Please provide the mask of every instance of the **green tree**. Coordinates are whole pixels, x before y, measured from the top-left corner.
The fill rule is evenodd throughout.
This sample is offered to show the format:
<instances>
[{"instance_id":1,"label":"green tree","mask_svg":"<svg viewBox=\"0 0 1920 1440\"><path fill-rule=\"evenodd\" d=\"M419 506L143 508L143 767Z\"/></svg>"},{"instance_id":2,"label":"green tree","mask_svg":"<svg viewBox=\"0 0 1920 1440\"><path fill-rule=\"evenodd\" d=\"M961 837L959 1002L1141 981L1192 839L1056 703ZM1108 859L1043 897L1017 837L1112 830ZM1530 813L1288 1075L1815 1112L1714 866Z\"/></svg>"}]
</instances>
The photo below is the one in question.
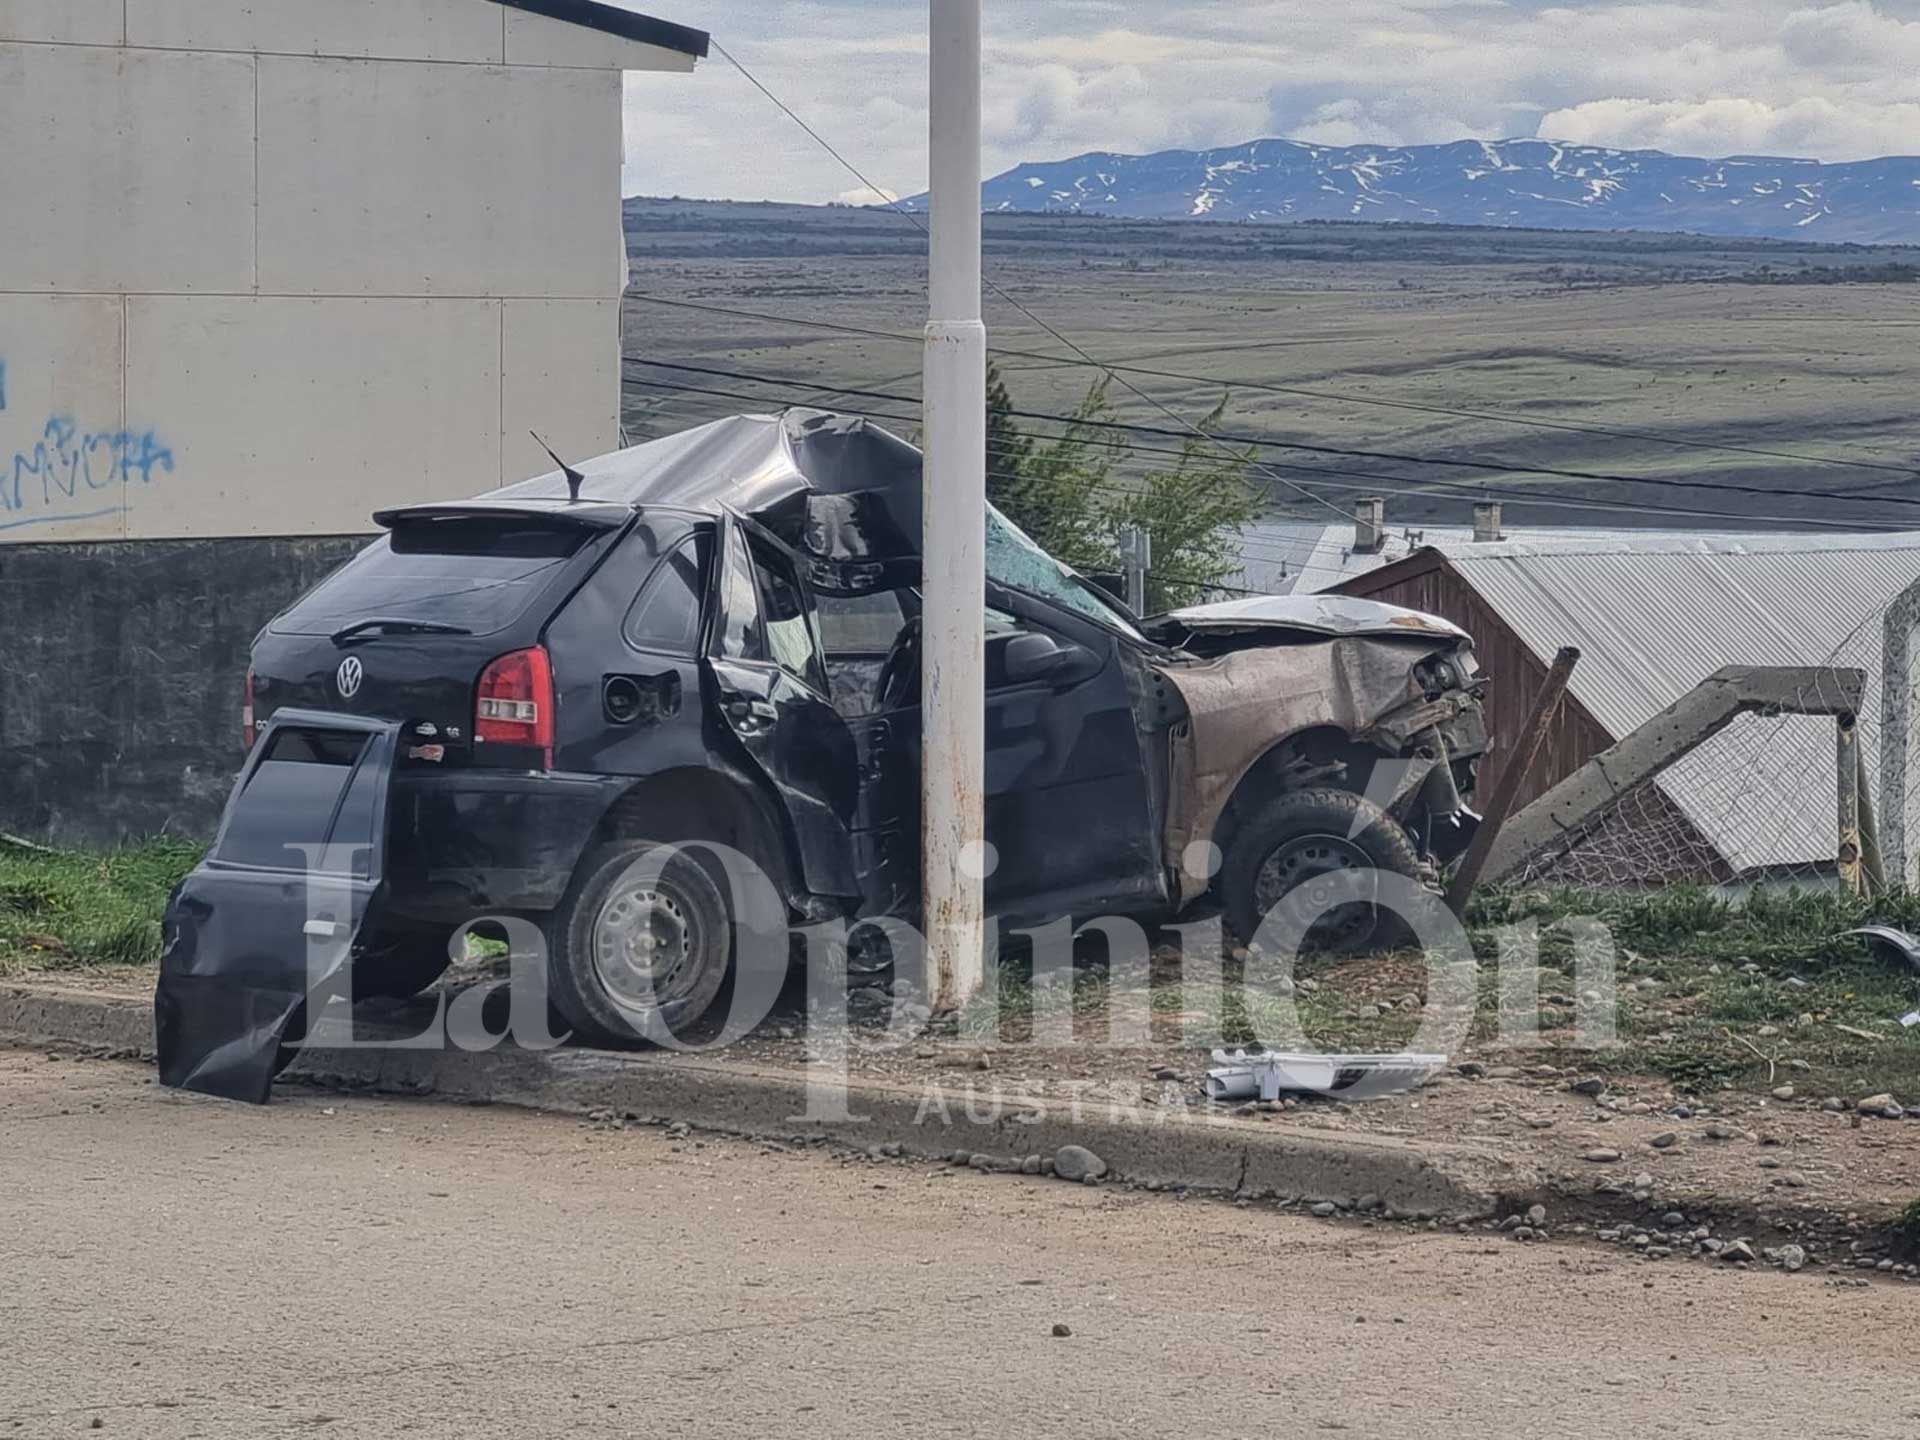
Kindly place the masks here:
<instances>
[{"instance_id":1,"label":"green tree","mask_svg":"<svg viewBox=\"0 0 1920 1440\"><path fill-rule=\"evenodd\" d=\"M1110 412L1105 380L1097 381L1066 423L1063 435L1045 439L1021 438L1024 449L1018 470L994 502L1009 519L1056 558L1084 573L1113 572L1119 563L1106 503L1120 487L1113 473L1128 453L1128 447L1098 425Z\"/></svg>"},{"instance_id":2,"label":"green tree","mask_svg":"<svg viewBox=\"0 0 1920 1440\"><path fill-rule=\"evenodd\" d=\"M1238 540L1241 529L1261 513L1260 496L1246 478L1255 454L1212 439L1231 402L1224 395L1172 463L1135 471L1133 450L1116 432L1101 427L1113 414L1105 376L1093 384L1059 437L1039 439L1020 433L1004 381L994 370L989 381L989 499L1048 552L1085 574L1112 574L1120 569L1118 538L1121 529L1140 528L1152 538L1148 593L1150 611L1198 601L1241 569ZM997 456L1014 460L996 471Z\"/></svg>"},{"instance_id":3,"label":"green tree","mask_svg":"<svg viewBox=\"0 0 1920 1440\"><path fill-rule=\"evenodd\" d=\"M1147 471L1137 491L1112 499L1107 513L1114 528L1136 527L1151 536L1151 562L1148 580L1148 611L1157 612L1205 599L1211 590L1242 570L1239 541L1242 529L1261 514L1261 498L1247 477L1256 452L1228 446L1211 438L1226 414L1231 398L1224 395L1214 409L1196 425L1199 432L1184 443L1175 464Z\"/></svg>"},{"instance_id":4,"label":"green tree","mask_svg":"<svg viewBox=\"0 0 1920 1440\"><path fill-rule=\"evenodd\" d=\"M989 361L987 373L987 416L986 429L987 451L986 490L988 500L1005 511L1004 498L1018 485L1020 476L1032 448L1031 442L1019 428L1012 413L1014 404L996 362Z\"/></svg>"}]
</instances>

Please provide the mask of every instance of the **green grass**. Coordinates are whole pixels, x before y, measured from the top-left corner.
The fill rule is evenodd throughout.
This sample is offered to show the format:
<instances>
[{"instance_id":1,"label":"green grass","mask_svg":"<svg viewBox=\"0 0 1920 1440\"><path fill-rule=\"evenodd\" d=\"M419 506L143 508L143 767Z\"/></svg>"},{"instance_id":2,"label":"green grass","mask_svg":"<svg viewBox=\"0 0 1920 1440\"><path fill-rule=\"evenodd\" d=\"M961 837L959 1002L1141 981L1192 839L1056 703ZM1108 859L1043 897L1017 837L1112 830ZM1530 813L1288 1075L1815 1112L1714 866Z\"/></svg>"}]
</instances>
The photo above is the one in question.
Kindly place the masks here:
<instances>
[{"instance_id":1,"label":"green grass","mask_svg":"<svg viewBox=\"0 0 1920 1440\"><path fill-rule=\"evenodd\" d=\"M1857 1096L1885 1089L1905 1103L1920 1103L1920 1027L1906 1031L1897 1018L1920 1006L1920 978L1871 954L1841 932L1873 919L1920 932L1920 895L1898 895L1870 903L1831 893L1760 893L1738 906L1697 890L1676 889L1644 895L1498 890L1480 897L1468 918L1479 965L1472 1051L1520 1063L1549 1062L1611 1074L1660 1076L1689 1092L1794 1084L1801 1094ZM1035 987L1025 962L1009 957L1000 971L997 992L979 999L959 1017L963 1036L1018 1044L1038 1021L1070 1015L1080 1040L1100 1045L1116 1008L1142 1015L1155 1044L1260 1042L1359 1051L1396 1050L1411 1042L1422 1016L1396 1002L1426 998L1425 967L1417 954L1359 958L1303 957L1294 992L1258 956L1228 967L1224 983L1202 984L1163 955L1140 974L1083 964L1067 983ZM108 852L46 852L0 841L0 975L100 966L151 966L159 957L161 913L170 890L202 854L194 843L160 839ZM1585 915L1607 924L1616 945L1616 1044L1606 1049L1584 1048L1574 1030L1581 986L1569 937L1556 923ZM1539 1038L1535 1046L1505 1046L1499 1032L1499 950L1503 930L1530 922L1538 928Z\"/></svg>"},{"instance_id":2,"label":"green grass","mask_svg":"<svg viewBox=\"0 0 1920 1440\"><path fill-rule=\"evenodd\" d=\"M0 974L94 966L138 966L156 963L160 953L162 912L170 890L201 857L203 846L178 840L155 840L110 851L43 851L0 840Z\"/></svg>"},{"instance_id":3,"label":"green grass","mask_svg":"<svg viewBox=\"0 0 1920 1440\"><path fill-rule=\"evenodd\" d=\"M1724 1086L1761 1091L1789 1083L1802 1095L1893 1093L1906 1104L1920 1102L1920 1028L1905 1030L1897 1019L1920 1005L1920 976L1875 956L1841 932L1873 919L1920 931L1920 896L1897 896L1870 903L1826 892L1761 893L1738 905L1698 890L1677 889L1648 895L1511 891L1486 894L1468 917L1478 963L1469 1052L1504 1063L1551 1063L1609 1074L1662 1077L1687 1093L1709 1093ZM1104 1019L1115 1006L1147 1009L1156 1044L1263 1043L1365 1052L1402 1050L1414 1040L1427 996L1426 965L1417 953L1355 958L1305 956L1294 969L1292 991L1258 955L1228 966L1225 985L1197 985L1164 952L1143 975L1085 963L1067 984L1036 988L1019 958L1003 962L996 995L980 997L960 1018L964 1036L1019 1044L1038 1019L1072 1013L1078 1039L1098 1045L1110 1035ZM1500 949L1504 931L1531 923L1537 933L1539 1032L1535 1044L1508 1044L1500 1034ZM1577 970L1571 935L1555 926L1574 917L1593 917L1609 927L1616 951L1612 994ZM1594 1008L1583 990L1614 1000L1614 1044L1594 1049L1575 1026L1583 1011Z\"/></svg>"},{"instance_id":4,"label":"green grass","mask_svg":"<svg viewBox=\"0 0 1920 1440\"><path fill-rule=\"evenodd\" d=\"M1476 898L1467 918L1478 943L1495 927L1525 918L1536 918L1543 927L1572 916L1594 916L1609 925L1619 946L1650 956L1680 956L1707 961L1753 962L1770 971L1813 961L1842 962L1859 955L1859 942L1842 938L1842 931L1869 923L1883 923L1920 933L1920 892L1904 892L1869 901L1831 891L1758 891L1737 905L1698 888L1676 887L1643 895L1584 891L1491 891Z\"/></svg>"},{"instance_id":5,"label":"green grass","mask_svg":"<svg viewBox=\"0 0 1920 1440\"><path fill-rule=\"evenodd\" d=\"M1909 1255L1920 1254L1920 1199L1915 1199L1904 1208L1894 1223L1893 1230L1905 1253Z\"/></svg>"}]
</instances>

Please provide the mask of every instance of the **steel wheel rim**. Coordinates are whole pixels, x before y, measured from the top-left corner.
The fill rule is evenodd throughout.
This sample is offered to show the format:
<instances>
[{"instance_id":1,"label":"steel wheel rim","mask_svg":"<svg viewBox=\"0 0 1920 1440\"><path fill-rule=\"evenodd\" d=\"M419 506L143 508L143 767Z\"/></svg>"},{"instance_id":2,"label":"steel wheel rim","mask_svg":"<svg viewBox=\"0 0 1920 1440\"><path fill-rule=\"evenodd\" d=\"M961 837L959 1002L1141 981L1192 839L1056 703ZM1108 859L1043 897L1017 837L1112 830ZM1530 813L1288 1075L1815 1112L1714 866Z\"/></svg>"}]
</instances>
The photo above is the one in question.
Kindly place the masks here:
<instances>
[{"instance_id":1,"label":"steel wheel rim","mask_svg":"<svg viewBox=\"0 0 1920 1440\"><path fill-rule=\"evenodd\" d=\"M602 903L590 933L594 974L613 1003L629 1011L651 1012L685 995L697 982L698 925L686 904L668 887L655 883L638 883L616 887Z\"/></svg>"},{"instance_id":2,"label":"steel wheel rim","mask_svg":"<svg viewBox=\"0 0 1920 1440\"><path fill-rule=\"evenodd\" d=\"M1374 868L1373 858L1354 840L1344 835L1316 832L1284 840L1265 858L1256 874L1254 890L1259 922L1285 901L1297 913L1318 916L1301 937L1303 945L1310 936L1323 946L1331 948L1363 944L1378 928L1378 907L1349 900L1331 905L1337 893L1322 883L1331 877Z\"/></svg>"}]
</instances>

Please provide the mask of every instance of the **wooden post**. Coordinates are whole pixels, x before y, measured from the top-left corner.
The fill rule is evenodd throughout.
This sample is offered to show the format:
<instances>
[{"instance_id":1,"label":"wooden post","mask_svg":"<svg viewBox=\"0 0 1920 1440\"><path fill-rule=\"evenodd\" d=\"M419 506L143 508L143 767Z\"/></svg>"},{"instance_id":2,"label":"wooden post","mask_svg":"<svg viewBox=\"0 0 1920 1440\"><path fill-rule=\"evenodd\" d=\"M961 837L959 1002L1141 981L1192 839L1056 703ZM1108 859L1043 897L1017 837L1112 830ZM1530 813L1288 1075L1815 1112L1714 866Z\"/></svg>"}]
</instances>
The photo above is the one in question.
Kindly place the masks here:
<instances>
[{"instance_id":1,"label":"wooden post","mask_svg":"<svg viewBox=\"0 0 1920 1440\"><path fill-rule=\"evenodd\" d=\"M1865 899L1870 893L1863 861L1861 761L1856 720L1852 714L1838 716L1836 723L1837 798L1838 841L1836 859L1841 888Z\"/></svg>"},{"instance_id":2,"label":"wooden post","mask_svg":"<svg viewBox=\"0 0 1920 1440\"><path fill-rule=\"evenodd\" d=\"M1575 647L1562 647L1536 696L1520 741L1501 773L1478 832L1449 884L1445 900L1454 913L1462 917L1500 831L1511 814L1522 785L1533 769L1581 653Z\"/></svg>"}]
</instances>

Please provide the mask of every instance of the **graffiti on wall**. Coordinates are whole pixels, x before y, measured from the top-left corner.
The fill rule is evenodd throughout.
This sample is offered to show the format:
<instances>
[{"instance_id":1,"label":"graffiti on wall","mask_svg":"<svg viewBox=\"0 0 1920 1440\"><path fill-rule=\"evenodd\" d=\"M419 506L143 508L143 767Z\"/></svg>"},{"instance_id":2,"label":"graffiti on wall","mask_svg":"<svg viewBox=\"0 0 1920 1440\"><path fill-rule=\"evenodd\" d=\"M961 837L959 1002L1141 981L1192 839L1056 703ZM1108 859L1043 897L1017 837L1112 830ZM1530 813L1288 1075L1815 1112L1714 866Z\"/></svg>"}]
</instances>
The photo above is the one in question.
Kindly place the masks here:
<instances>
[{"instance_id":1,"label":"graffiti on wall","mask_svg":"<svg viewBox=\"0 0 1920 1440\"><path fill-rule=\"evenodd\" d=\"M159 476L174 472L174 454L154 430L86 429L75 417L55 414L40 422L25 442L0 442L0 530L73 522L119 512L125 504L124 489L134 485L151 486ZM5 361L0 361L0 417L8 411Z\"/></svg>"}]
</instances>

